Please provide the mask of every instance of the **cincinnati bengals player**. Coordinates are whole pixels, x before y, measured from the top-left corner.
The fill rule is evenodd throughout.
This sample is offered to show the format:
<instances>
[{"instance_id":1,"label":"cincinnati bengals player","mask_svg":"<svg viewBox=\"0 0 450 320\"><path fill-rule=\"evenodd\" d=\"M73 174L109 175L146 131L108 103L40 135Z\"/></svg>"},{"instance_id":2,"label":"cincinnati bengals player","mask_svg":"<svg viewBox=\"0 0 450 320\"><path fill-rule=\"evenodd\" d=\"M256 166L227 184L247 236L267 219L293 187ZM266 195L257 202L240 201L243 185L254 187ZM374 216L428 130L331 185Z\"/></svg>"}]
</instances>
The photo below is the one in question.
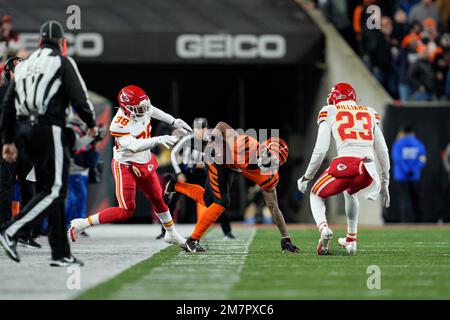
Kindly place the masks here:
<instances>
[{"instance_id":1,"label":"cincinnati bengals player","mask_svg":"<svg viewBox=\"0 0 450 320\"><path fill-rule=\"evenodd\" d=\"M162 197L162 189L156 171L158 164L150 149L156 145L160 144L168 148L178 141L175 136L163 136L151 137L151 118L165 122L184 133L193 129L181 119L175 118L152 105L145 91L135 85L129 85L120 90L118 97L120 107L110 125L110 133L115 139L114 154L111 166L116 185L115 190L117 201L120 206L108 208L85 219L73 219L68 233L72 241L76 241L79 234L86 229L95 225L126 220L132 217L135 207L135 200L136 186L141 190L151 203L156 214L167 231L165 238L167 242L183 246L186 240L177 233L170 213Z\"/></svg>"},{"instance_id":2,"label":"cincinnati bengals player","mask_svg":"<svg viewBox=\"0 0 450 320\"><path fill-rule=\"evenodd\" d=\"M170 177L165 189L165 198L170 201L171 195L175 192L182 193L208 208L198 221L193 232L186 242L185 250L192 252L202 252L207 251L199 245L199 240L207 230L225 210L230 204L230 197L229 193L234 173L238 172L257 184L262 188L265 201L270 210L282 236L281 247L283 252L290 252L297 253L301 250L293 244L289 235L283 215L278 205L276 187L279 181L278 168L287 161L288 153L288 146L281 138L271 138L263 142L260 146L257 140L247 135L240 135L226 123L220 122L212 131L211 136L217 138L210 141L205 150L205 154L214 154L212 159L205 159L207 174L207 181L204 188L197 185L177 182L174 178Z\"/></svg>"},{"instance_id":3,"label":"cincinnati bengals player","mask_svg":"<svg viewBox=\"0 0 450 320\"><path fill-rule=\"evenodd\" d=\"M331 136L335 139L337 150L337 156L317 180L311 189L310 200L312 213L320 233L320 237L317 248L317 254L322 255L329 254L329 245L333 234L327 223L325 212L325 199L340 193L344 193L347 222L347 234L345 238L339 238L338 242L350 254L354 254L356 250L357 229L359 210L359 203L356 193L363 189L367 199L375 200L381 191L384 204L388 208L390 200L388 188L390 167L388 149L383 135L379 126L380 116L371 108L366 106L358 105L355 91L348 83L339 83L334 86L329 93L327 101L328 105L322 108L318 116L317 122L319 126L316 144L307 169L305 173L298 181L298 187L301 192L305 192L309 181L315 176L329 148ZM380 165L380 174L376 171L375 157Z\"/></svg>"}]
</instances>

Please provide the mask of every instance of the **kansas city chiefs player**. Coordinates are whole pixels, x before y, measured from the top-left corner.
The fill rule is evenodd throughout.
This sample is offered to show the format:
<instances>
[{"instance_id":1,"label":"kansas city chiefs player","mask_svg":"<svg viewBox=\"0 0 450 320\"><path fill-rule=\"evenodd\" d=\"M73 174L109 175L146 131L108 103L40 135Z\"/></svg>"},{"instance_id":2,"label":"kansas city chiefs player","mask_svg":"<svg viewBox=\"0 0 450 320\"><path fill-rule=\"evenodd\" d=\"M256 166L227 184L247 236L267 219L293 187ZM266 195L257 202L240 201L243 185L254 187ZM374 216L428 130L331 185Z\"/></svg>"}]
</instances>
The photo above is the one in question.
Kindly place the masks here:
<instances>
[{"instance_id":1,"label":"kansas city chiefs player","mask_svg":"<svg viewBox=\"0 0 450 320\"><path fill-rule=\"evenodd\" d=\"M115 193L119 206L108 208L85 219L73 219L68 233L72 241L76 241L78 235L86 229L95 225L126 220L132 217L135 207L136 185L151 202L154 210L167 232L165 238L167 242L183 246L186 240L177 233L169 210L163 200L161 186L156 171L158 164L150 149L156 145L161 144L168 148L177 142L177 137L168 135L151 137L151 119L156 119L167 123L178 129L183 133L187 133L187 130L192 131L191 127L181 119L177 119L152 105L148 96L141 88L130 84L119 91L118 100L120 108L113 119L110 126L110 133L115 138L114 155L112 161L112 171L115 181Z\"/></svg>"},{"instance_id":2,"label":"kansas city chiefs player","mask_svg":"<svg viewBox=\"0 0 450 320\"><path fill-rule=\"evenodd\" d=\"M388 188L390 167L388 149L379 124L380 119L378 114L370 107L358 105L355 91L348 83L339 83L332 88L327 100L328 105L322 108L318 116L317 122L319 126L316 144L307 169L305 173L298 181L298 187L301 192L305 192L309 181L315 176L329 148L331 136L335 139L337 150L337 157L333 159L330 165L317 180L311 189L310 200L312 213L320 233L320 237L317 249L319 255L329 254L329 245L333 234L327 223L325 201L329 197L342 193L344 194L347 220L347 234L345 238L339 238L338 242L350 255L356 252L357 227L359 210L359 204L356 192L363 190L367 199L375 200L381 191L384 204L388 208L390 200ZM380 173L378 174L375 162L376 157L380 166Z\"/></svg>"}]
</instances>

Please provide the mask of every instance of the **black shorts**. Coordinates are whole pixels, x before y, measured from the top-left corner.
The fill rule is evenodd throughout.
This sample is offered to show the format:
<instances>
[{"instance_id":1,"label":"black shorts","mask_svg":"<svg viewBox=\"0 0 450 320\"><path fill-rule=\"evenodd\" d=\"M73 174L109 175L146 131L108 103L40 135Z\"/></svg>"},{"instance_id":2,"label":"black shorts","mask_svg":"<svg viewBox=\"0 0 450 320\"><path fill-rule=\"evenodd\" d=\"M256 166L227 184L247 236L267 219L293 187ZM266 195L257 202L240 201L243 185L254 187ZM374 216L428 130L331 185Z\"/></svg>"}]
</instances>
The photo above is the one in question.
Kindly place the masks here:
<instances>
[{"instance_id":1,"label":"black shorts","mask_svg":"<svg viewBox=\"0 0 450 320\"><path fill-rule=\"evenodd\" d=\"M207 207L214 203L218 204L226 208L229 208L231 202L230 195L230 190L234 176L234 172L228 168L214 163L215 164L206 164L207 180L205 186L204 201Z\"/></svg>"}]
</instances>

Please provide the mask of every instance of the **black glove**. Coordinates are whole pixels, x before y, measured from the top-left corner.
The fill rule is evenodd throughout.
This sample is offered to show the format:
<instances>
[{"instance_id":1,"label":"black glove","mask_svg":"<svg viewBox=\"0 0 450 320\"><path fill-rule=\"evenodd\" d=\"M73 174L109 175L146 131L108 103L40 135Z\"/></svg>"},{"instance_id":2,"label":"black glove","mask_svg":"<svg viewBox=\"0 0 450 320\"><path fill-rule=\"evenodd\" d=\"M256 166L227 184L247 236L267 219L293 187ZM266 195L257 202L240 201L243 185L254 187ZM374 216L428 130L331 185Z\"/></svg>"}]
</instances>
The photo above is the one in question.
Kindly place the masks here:
<instances>
[{"instance_id":1,"label":"black glove","mask_svg":"<svg viewBox=\"0 0 450 320\"><path fill-rule=\"evenodd\" d=\"M288 238L282 238L281 241L281 248L283 253L287 252L296 253L300 253L300 250L297 246L293 245L292 241L291 241L290 237L286 237Z\"/></svg>"}]
</instances>

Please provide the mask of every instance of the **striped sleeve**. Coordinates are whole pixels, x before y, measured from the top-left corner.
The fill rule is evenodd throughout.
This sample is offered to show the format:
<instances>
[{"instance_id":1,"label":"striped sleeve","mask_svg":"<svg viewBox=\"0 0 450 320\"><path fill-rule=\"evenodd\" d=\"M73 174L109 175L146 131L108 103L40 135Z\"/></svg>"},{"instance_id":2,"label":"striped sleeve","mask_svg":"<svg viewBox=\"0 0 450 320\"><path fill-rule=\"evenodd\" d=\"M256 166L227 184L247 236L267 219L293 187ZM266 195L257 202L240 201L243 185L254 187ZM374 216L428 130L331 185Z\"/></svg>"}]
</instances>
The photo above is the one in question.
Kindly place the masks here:
<instances>
[{"instance_id":1,"label":"striped sleeve","mask_svg":"<svg viewBox=\"0 0 450 320\"><path fill-rule=\"evenodd\" d=\"M380 123L380 117L378 113L376 111L374 114L375 122L378 126Z\"/></svg>"},{"instance_id":2,"label":"striped sleeve","mask_svg":"<svg viewBox=\"0 0 450 320\"><path fill-rule=\"evenodd\" d=\"M266 191L270 191L275 189L279 182L279 175L280 174L276 173L268 176L268 178L261 183L259 184L262 189Z\"/></svg>"},{"instance_id":3,"label":"striped sleeve","mask_svg":"<svg viewBox=\"0 0 450 320\"><path fill-rule=\"evenodd\" d=\"M328 113L328 109L327 111L325 106L324 108L321 109L318 115L317 120L317 124L319 125L323 122L327 120L329 112Z\"/></svg>"}]
</instances>

